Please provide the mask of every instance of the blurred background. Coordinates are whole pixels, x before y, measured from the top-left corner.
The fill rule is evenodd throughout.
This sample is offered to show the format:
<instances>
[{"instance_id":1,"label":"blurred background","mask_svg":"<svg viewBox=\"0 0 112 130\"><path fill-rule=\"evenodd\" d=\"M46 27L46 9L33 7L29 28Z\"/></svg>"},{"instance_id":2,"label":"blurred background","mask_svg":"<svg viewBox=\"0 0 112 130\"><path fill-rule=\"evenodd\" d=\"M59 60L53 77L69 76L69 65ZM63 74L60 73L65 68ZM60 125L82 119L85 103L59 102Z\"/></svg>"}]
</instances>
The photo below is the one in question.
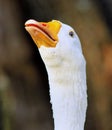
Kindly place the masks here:
<instances>
[{"instance_id":1,"label":"blurred background","mask_svg":"<svg viewBox=\"0 0 112 130\"><path fill-rule=\"evenodd\" d=\"M40 21L49 21L53 19L57 19L72 26L75 29L81 40L84 54L87 61L87 72L88 94L88 104L87 118L85 128L85 130L112 130L112 0L47 0L0 0L0 130L53 130L53 120L52 116L51 105L49 102L49 89L46 70L44 65L41 59L36 46L27 32L25 31L24 26L25 21L31 18Z\"/></svg>"}]
</instances>

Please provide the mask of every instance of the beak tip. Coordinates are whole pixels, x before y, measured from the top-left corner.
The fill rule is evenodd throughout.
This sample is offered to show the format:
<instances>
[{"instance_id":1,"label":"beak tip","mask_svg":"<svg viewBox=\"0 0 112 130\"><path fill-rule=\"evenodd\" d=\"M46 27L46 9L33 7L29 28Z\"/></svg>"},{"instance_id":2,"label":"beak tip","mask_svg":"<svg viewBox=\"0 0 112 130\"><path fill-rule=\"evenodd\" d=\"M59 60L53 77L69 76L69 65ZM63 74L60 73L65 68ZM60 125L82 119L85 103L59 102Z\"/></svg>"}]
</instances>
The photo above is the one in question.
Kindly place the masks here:
<instances>
[{"instance_id":1,"label":"beak tip","mask_svg":"<svg viewBox=\"0 0 112 130\"><path fill-rule=\"evenodd\" d=\"M30 24L34 24L38 22L32 19L29 19L31 20L27 20L25 23L25 27L26 26Z\"/></svg>"}]
</instances>

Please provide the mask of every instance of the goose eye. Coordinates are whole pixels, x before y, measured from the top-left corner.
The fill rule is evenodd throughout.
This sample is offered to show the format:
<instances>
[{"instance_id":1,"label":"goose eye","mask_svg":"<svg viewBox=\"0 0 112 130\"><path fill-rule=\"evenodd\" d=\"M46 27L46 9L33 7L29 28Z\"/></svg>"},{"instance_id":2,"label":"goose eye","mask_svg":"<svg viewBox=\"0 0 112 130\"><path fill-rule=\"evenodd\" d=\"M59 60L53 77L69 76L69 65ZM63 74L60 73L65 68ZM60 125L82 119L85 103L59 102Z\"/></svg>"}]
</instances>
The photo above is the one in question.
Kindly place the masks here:
<instances>
[{"instance_id":1,"label":"goose eye","mask_svg":"<svg viewBox=\"0 0 112 130\"><path fill-rule=\"evenodd\" d=\"M69 34L71 37L74 37L74 32L72 31L70 31Z\"/></svg>"}]
</instances>

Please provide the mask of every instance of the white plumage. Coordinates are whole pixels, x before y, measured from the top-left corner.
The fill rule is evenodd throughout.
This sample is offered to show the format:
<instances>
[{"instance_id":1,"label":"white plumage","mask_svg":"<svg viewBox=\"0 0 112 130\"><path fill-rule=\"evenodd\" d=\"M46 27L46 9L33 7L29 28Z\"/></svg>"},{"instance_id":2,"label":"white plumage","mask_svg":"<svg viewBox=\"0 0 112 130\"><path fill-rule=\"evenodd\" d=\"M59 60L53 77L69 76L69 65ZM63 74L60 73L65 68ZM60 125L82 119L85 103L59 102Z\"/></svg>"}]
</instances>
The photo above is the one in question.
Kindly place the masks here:
<instances>
[{"instance_id":1,"label":"white plumage","mask_svg":"<svg viewBox=\"0 0 112 130\"><path fill-rule=\"evenodd\" d=\"M85 59L82 52L80 41L77 35L73 29L69 26L60 22L61 26L57 35L58 37L58 41L55 47L47 47L43 45L39 47L39 51L44 62L48 73L49 84L50 88L50 93L51 101L53 112L54 124L55 130L84 130L84 126L86 115L87 102L86 83L86 64ZM27 30L29 33L28 29Z\"/></svg>"}]
</instances>

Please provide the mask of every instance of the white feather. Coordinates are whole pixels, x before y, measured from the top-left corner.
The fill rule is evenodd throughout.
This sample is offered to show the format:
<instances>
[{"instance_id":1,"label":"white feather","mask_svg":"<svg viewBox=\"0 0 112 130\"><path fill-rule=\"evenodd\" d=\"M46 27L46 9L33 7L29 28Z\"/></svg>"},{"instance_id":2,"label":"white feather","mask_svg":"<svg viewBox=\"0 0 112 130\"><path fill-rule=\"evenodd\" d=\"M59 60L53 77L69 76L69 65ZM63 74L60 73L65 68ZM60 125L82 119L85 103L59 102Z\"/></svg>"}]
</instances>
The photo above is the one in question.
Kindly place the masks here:
<instances>
[{"instance_id":1,"label":"white feather","mask_svg":"<svg viewBox=\"0 0 112 130\"><path fill-rule=\"evenodd\" d=\"M56 47L49 48L47 47L41 46L39 50L46 67L48 74L50 89L50 93L54 120L55 130L84 130L84 126L86 115L87 102L86 85L86 63L83 55L82 52L80 41L77 35L73 29L69 26L62 23L62 26L58 34L59 41L56 46ZM74 36L70 36L69 34L70 30L74 32Z\"/></svg>"}]
</instances>

